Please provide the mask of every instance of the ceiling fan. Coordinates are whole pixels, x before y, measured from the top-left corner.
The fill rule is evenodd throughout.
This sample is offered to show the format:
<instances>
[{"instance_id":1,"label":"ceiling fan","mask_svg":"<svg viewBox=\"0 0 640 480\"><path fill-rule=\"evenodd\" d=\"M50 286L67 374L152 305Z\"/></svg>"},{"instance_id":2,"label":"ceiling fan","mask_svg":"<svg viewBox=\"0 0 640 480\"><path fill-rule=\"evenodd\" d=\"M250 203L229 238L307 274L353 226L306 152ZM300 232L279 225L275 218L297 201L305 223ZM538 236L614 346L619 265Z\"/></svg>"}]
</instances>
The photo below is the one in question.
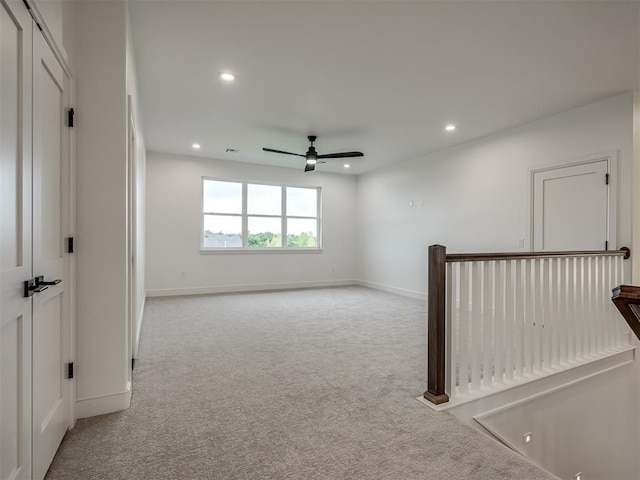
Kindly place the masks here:
<instances>
[{"instance_id":1,"label":"ceiling fan","mask_svg":"<svg viewBox=\"0 0 640 480\"><path fill-rule=\"evenodd\" d=\"M312 171L315 169L315 165L318 164L326 163L326 159L343 158L362 157L364 153L355 151L319 155L313 145L317 137L313 135L307 137L310 143L308 151L304 154L300 154L267 148L263 148L263 151L300 156L306 158L305 172Z\"/></svg>"}]
</instances>

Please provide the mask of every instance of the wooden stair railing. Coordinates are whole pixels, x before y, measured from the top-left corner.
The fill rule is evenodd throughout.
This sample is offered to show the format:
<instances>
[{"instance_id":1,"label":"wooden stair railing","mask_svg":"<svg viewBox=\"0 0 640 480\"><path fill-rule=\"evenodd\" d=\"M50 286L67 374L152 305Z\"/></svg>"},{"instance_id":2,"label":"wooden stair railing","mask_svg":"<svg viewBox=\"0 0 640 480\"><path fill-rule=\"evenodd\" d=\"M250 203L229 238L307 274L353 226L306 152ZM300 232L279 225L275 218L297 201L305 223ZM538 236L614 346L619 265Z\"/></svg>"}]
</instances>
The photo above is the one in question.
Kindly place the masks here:
<instances>
[{"instance_id":1,"label":"wooden stair railing","mask_svg":"<svg viewBox=\"0 0 640 480\"><path fill-rule=\"evenodd\" d=\"M438 245L429 245L428 264L427 352L427 388L422 397L436 405L448 402L450 397L446 392L447 364L446 303L447 263L454 262L495 261L549 258L558 258L604 256L621 256L625 259L630 258L630 248L624 247L616 251L579 251L545 252L483 253L457 254L446 254L446 246ZM615 289L613 301L621 312L638 338L640 338L640 288L623 285Z\"/></svg>"},{"instance_id":2,"label":"wooden stair railing","mask_svg":"<svg viewBox=\"0 0 640 480\"><path fill-rule=\"evenodd\" d=\"M621 285L613 289L612 301L618 309L637 338L640 339L640 286Z\"/></svg>"}]
</instances>

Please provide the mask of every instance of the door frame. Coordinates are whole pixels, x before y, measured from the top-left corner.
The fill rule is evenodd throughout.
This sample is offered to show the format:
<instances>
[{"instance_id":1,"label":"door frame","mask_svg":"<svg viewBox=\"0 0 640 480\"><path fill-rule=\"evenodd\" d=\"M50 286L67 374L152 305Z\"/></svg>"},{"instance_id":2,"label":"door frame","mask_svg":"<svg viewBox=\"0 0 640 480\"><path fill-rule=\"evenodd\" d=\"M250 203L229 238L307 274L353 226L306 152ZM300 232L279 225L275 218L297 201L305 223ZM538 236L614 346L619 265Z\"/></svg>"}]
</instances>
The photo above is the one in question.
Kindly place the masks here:
<instances>
[{"instance_id":1,"label":"door frame","mask_svg":"<svg viewBox=\"0 0 640 480\"><path fill-rule=\"evenodd\" d=\"M132 96L127 95L128 121L127 144L127 261L128 265L127 270L128 323L127 328L128 335L127 348L129 357L126 362L129 366L128 379L131 383L132 377L133 361L137 353L137 338L136 331L138 298L137 293L138 286L137 267L137 211L137 133L132 103Z\"/></svg>"},{"instance_id":2,"label":"door frame","mask_svg":"<svg viewBox=\"0 0 640 480\"><path fill-rule=\"evenodd\" d=\"M613 150L575 158L564 163L558 163L535 169L531 169L529 174L530 190L530 231L529 240L530 250L534 252L535 242L535 233L534 229L535 219L535 200L534 196L535 186L535 175L539 173L603 161L607 161L607 169L609 176L608 201L607 238L609 250L617 249L617 204L618 164L618 150Z\"/></svg>"},{"instance_id":3,"label":"door frame","mask_svg":"<svg viewBox=\"0 0 640 480\"><path fill-rule=\"evenodd\" d=\"M75 127L70 127L67 122L66 135L67 152L65 152L66 168L62 181L63 193L62 200L64 207L63 215L64 267L64 273L67 285L65 289L65 303L64 308L68 315L68 331L65 336L67 343L65 350L67 357L67 362L75 365L76 353L76 280L75 276L76 262L75 256L76 238L76 168L75 145ZM68 416L68 429L74 428L76 417L75 413L76 397L76 376L74 367L74 378L68 380L69 395ZM68 92L67 98L68 102L67 109L75 105L75 83L67 64L55 55L63 67L65 87ZM74 250L70 253L66 239L73 239ZM68 117L64 120L68 121Z\"/></svg>"}]
</instances>

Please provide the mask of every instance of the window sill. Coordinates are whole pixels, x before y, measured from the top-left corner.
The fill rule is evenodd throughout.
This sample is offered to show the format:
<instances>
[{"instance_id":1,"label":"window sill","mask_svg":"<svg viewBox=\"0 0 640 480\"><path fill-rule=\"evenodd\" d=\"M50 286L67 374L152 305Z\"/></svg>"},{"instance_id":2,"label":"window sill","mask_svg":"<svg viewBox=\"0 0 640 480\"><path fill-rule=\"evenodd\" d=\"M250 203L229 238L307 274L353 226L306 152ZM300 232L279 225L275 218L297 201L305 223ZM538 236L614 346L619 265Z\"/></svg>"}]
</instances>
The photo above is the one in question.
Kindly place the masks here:
<instances>
[{"instance_id":1,"label":"window sill","mask_svg":"<svg viewBox=\"0 0 640 480\"><path fill-rule=\"evenodd\" d=\"M323 252L322 248L286 248L288 249L280 248L230 248L208 249L200 249L199 253L203 255L235 254L302 254L319 254Z\"/></svg>"}]
</instances>

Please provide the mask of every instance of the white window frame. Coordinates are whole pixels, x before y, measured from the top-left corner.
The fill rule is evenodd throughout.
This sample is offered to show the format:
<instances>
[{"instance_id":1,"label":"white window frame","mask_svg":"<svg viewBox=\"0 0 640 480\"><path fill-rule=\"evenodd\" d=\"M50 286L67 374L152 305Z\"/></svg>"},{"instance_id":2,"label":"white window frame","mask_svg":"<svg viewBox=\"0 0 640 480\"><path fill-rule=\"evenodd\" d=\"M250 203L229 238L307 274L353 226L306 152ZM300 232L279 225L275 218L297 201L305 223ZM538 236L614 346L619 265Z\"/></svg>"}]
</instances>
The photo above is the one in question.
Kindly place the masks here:
<instances>
[{"instance_id":1,"label":"white window frame","mask_svg":"<svg viewBox=\"0 0 640 480\"><path fill-rule=\"evenodd\" d=\"M241 180L215 177L201 176L201 203L200 254L236 253L322 253L322 190L320 186L299 185ZM243 247L204 247L204 220L207 215L215 215L235 217L241 217ZM204 211L204 190L205 181L214 181L234 183L242 184L242 213L236 214ZM281 229L282 247L248 247L248 221L249 217L272 218L281 218ZM281 188L281 215L248 214L248 185L254 185L277 186ZM317 220L317 247L287 247L287 219L304 219ZM287 215L286 206L287 188L297 188L315 190L317 195L316 206L317 210L315 217Z\"/></svg>"}]
</instances>

